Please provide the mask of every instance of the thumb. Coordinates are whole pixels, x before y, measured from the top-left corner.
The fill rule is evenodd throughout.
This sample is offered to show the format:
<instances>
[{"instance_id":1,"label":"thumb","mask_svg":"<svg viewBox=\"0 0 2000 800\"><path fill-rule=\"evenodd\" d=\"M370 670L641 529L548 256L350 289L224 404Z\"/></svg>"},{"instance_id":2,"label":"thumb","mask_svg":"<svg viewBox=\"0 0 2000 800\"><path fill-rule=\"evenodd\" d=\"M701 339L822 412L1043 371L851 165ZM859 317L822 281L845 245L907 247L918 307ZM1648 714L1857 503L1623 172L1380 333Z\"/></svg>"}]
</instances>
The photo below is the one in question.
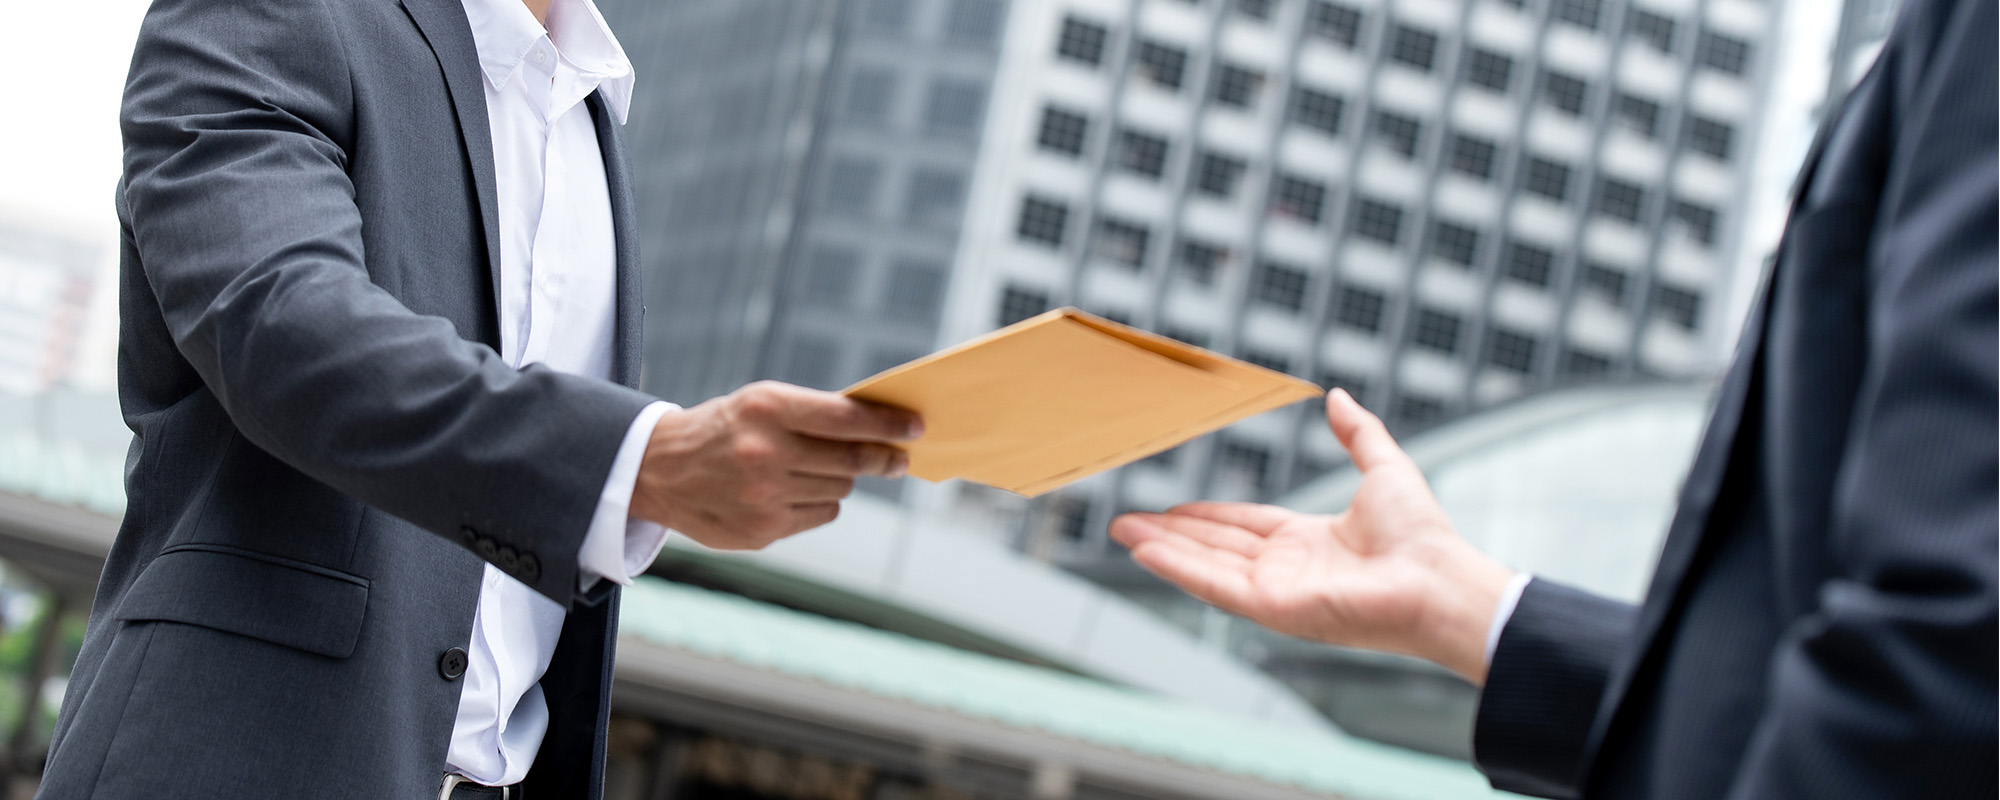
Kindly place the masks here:
<instances>
[{"instance_id":1,"label":"thumb","mask_svg":"<svg viewBox=\"0 0 2000 800\"><path fill-rule=\"evenodd\" d=\"M1379 418L1366 410L1343 389L1334 389L1328 395L1326 405L1328 421L1333 433L1350 455L1357 467L1365 472L1379 466L1406 461L1407 456L1394 441Z\"/></svg>"}]
</instances>

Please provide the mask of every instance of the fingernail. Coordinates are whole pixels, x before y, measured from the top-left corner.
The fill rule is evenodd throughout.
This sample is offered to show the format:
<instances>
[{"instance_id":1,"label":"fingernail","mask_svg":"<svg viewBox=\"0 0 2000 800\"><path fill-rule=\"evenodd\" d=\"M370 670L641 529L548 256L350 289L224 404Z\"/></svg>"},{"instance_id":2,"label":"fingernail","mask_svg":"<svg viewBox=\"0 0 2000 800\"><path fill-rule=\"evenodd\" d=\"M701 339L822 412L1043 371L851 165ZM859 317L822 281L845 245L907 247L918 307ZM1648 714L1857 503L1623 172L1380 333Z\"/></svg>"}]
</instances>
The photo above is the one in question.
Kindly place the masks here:
<instances>
[{"instance_id":1,"label":"fingernail","mask_svg":"<svg viewBox=\"0 0 2000 800\"><path fill-rule=\"evenodd\" d=\"M900 478L906 476L908 467L908 459L907 455L899 455L891 462L889 478Z\"/></svg>"},{"instance_id":2,"label":"fingernail","mask_svg":"<svg viewBox=\"0 0 2000 800\"><path fill-rule=\"evenodd\" d=\"M925 431L924 424L921 419L913 419L909 424L907 428L905 438L913 440L921 437Z\"/></svg>"}]
</instances>

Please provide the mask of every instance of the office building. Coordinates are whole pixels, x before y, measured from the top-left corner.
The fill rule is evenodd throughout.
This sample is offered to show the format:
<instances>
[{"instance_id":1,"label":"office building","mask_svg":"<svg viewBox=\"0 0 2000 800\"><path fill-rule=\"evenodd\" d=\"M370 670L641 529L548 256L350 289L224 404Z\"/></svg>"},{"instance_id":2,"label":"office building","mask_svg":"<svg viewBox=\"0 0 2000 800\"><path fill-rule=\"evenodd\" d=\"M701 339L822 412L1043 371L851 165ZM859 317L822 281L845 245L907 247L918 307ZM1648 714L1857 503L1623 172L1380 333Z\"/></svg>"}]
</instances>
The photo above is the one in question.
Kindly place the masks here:
<instances>
[{"instance_id":1,"label":"office building","mask_svg":"<svg viewBox=\"0 0 2000 800\"><path fill-rule=\"evenodd\" d=\"M605 0L600 5L636 65L637 96L627 128L636 168L647 279L646 388L676 402L695 403L763 377L821 388L837 388L933 349L1005 20L1005 0L883 0L803 3L790 0Z\"/></svg>"},{"instance_id":2,"label":"office building","mask_svg":"<svg viewBox=\"0 0 2000 800\"><path fill-rule=\"evenodd\" d=\"M95 282L93 273L103 254L99 248L82 239L54 232L45 226L0 220L0 392L25 395L67 382L76 369Z\"/></svg>"},{"instance_id":3,"label":"office building","mask_svg":"<svg viewBox=\"0 0 2000 800\"><path fill-rule=\"evenodd\" d=\"M1760 0L1015 0L956 269L945 339L959 340L1055 306L1072 305L1352 392L1403 434L1540 389L1571 383L1701 375L1717 369L1715 297L1729 286L1762 98L1777 7ZM1110 516L1128 508L1159 508L1194 497L1269 498L1343 460L1314 407L1266 415L1077 487L1037 505L1024 537L1073 567L1118 582L1132 567L1102 536ZM1008 500L967 487L944 507L1006 507Z\"/></svg>"}]
</instances>

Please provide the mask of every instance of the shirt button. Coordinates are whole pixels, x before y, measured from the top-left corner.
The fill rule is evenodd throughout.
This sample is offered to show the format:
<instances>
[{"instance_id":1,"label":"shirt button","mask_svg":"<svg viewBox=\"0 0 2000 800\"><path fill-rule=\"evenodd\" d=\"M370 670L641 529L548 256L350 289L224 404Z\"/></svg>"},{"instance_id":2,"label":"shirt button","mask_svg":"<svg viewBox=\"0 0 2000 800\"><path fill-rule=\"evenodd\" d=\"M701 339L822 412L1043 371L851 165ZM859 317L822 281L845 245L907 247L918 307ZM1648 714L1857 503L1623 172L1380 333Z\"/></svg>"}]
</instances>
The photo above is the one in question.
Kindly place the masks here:
<instances>
[{"instance_id":1,"label":"shirt button","mask_svg":"<svg viewBox=\"0 0 2000 800\"><path fill-rule=\"evenodd\" d=\"M463 648L453 647L443 653L439 661L438 667L440 675L448 681L456 681L463 675L467 667L468 661L467 653Z\"/></svg>"}]
</instances>

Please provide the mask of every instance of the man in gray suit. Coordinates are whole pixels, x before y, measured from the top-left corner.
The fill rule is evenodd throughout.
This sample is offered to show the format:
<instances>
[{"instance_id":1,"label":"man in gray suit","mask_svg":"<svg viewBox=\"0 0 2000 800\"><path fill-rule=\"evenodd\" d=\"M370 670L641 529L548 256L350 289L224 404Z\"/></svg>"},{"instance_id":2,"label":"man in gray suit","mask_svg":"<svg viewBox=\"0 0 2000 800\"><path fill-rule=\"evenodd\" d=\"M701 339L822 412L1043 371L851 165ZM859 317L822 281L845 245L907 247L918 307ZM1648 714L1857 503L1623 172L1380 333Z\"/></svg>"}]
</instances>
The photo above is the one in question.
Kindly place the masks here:
<instances>
[{"instance_id":1,"label":"man in gray suit","mask_svg":"<svg viewBox=\"0 0 2000 800\"><path fill-rule=\"evenodd\" d=\"M128 513L109 558L52 743L41 796L51 798L594 798L600 794L618 586L646 567L669 527L712 547L753 548L832 520L857 475L900 475L905 459L894 444L920 433L912 415L797 388L764 383L683 411L637 392L640 317L631 179L618 127L632 94L630 65L589 0L157 0L140 32L122 113L126 168L116 198L122 224L120 390L126 420L136 435L127 464Z\"/></svg>"}]
</instances>

